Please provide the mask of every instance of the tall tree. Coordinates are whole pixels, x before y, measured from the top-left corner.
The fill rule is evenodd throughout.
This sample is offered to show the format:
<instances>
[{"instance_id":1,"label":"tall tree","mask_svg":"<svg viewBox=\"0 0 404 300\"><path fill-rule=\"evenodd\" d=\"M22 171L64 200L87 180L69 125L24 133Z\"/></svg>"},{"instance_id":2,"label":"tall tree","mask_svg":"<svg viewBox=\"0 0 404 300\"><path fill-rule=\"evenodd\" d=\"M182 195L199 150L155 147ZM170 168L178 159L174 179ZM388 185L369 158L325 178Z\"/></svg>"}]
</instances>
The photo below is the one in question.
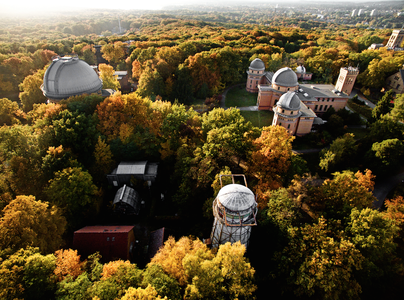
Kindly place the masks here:
<instances>
[{"instance_id":1,"label":"tall tree","mask_svg":"<svg viewBox=\"0 0 404 300\"><path fill-rule=\"evenodd\" d=\"M0 248L11 248L15 250L29 246L39 247L42 253L51 253L58 249L63 244L62 235L64 232L66 224L66 220L61 214L60 210L55 206L49 207L48 203L35 200L35 196L17 196L15 200L11 201L3 210L3 215L0 220Z\"/></svg>"},{"instance_id":2,"label":"tall tree","mask_svg":"<svg viewBox=\"0 0 404 300\"><path fill-rule=\"evenodd\" d=\"M21 92L19 96L22 103L24 111L27 112L33 109L33 105L39 103L45 103L47 99L44 95L40 87L43 83L43 78L45 73L45 69L41 69L43 70L38 70L35 74L25 77L23 82L19 86Z\"/></svg>"},{"instance_id":3,"label":"tall tree","mask_svg":"<svg viewBox=\"0 0 404 300\"><path fill-rule=\"evenodd\" d=\"M99 64L98 68L99 68L100 75L100 79L102 80L103 85L103 89L112 89L117 91L121 88L120 84L118 80L118 76L113 74L116 72L114 71L113 67L105 64Z\"/></svg>"}]
</instances>

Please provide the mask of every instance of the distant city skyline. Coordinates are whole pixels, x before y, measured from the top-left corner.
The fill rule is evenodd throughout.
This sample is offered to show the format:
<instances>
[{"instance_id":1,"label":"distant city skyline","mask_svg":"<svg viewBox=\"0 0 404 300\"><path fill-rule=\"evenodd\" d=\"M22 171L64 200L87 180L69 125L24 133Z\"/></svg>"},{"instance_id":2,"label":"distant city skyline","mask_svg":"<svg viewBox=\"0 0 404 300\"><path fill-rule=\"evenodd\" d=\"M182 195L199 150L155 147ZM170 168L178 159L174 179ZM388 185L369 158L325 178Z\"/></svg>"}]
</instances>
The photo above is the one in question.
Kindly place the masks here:
<instances>
[{"instance_id":1,"label":"distant city skyline","mask_svg":"<svg viewBox=\"0 0 404 300\"><path fill-rule=\"evenodd\" d=\"M61 3L49 0L39 0L37 1L9 1L3 4L0 14L5 15L17 15L15 14L32 15L50 12L58 12L79 10L96 9L137 10L160 10L179 5L185 5L189 6L194 5L211 5L215 6L246 5L263 4L280 5L297 3L301 4L305 2L310 3L322 3L326 4L331 2L324 0L319 0L315 1L307 0L292 0L288 1L270 0L256 0L234 1L224 1L220 2L211 0L207 1L195 0L175 0L135 1L131 0L111 1L102 0L94 1L95 0L85 1L73 0ZM370 2L366 0L356 0L356 3L351 5L359 4L357 2ZM348 3L352 2L349 0L341 0L340 2ZM389 0L380 0L378 1L370 1L373 2L385 2Z\"/></svg>"}]
</instances>

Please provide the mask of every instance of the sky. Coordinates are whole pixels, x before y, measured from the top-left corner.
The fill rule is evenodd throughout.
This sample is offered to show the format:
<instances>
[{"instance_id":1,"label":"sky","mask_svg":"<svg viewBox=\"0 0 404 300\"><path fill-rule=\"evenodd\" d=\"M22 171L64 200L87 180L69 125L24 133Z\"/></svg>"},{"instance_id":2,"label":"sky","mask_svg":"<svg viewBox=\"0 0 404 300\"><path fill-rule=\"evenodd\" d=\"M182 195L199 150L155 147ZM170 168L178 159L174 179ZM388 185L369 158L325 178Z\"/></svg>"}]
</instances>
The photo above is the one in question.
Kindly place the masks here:
<instances>
[{"instance_id":1,"label":"sky","mask_svg":"<svg viewBox=\"0 0 404 300\"><path fill-rule=\"evenodd\" d=\"M159 10L170 5L191 5L196 3L200 4L215 5L219 5L227 3L233 3L238 2L247 5L252 2L257 3L261 2L266 3L280 4L285 3L285 1L275 0L241 0L237 1L231 0L220 1L214 0L146 0L119 0L115 1L107 0L72 0L66 1L44 0L7 0L6 3L1 4L1 15L11 15L19 14L28 15L32 15L51 11L55 12L70 11L81 9L89 9L93 8L102 9L122 9ZM310 2L310 0L287 0L286 2ZM312 2L330 2L327 0L312 0ZM352 0L341 0L345 2ZM356 3L362 0L355 0Z\"/></svg>"}]
</instances>

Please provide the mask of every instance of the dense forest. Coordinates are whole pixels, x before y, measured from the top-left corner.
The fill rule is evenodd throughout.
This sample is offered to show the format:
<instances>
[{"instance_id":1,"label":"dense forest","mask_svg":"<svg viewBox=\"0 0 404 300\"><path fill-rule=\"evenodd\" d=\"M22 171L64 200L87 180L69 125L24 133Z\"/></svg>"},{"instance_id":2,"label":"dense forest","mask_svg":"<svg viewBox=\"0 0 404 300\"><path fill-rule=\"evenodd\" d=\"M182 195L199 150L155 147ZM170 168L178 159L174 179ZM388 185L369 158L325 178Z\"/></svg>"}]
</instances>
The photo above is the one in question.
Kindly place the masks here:
<instances>
[{"instance_id":1,"label":"dense forest","mask_svg":"<svg viewBox=\"0 0 404 300\"><path fill-rule=\"evenodd\" d=\"M404 94L395 95L384 89L386 78L403 68L404 51L367 48L373 43L386 43L397 23L404 23L404 15L395 14L375 21L357 19L353 25L334 19L314 19L307 13L264 12L255 7L248 10L236 8L229 11L180 10L161 13L143 12L89 12L45 18L2 18L0 24L0 299L172 299L305 299L372 299L376 297L400 298L404 281L404 189L399 186L379 210L373 206L377 200L372 192L377 181L402 172L404 154ZM298 139L279 126L256 127L236 108L222 109L218 104L225 89L245 83L247 66L257 57L262 59L270 72L285 66L295 69L301 63L313 74L313 83L335 83L341 67L358 66L360 70L356 86L376 107L371 111L356 97L348 102L353 112L328 110L322 117L328 121L320 130ZM72 247L73 232L88 224L139 224L151 230L166 226L174 232L150 263L140 254L131 261L104 261L98 253L83 258ZM249 188L256 194L259 208L257 226L253 228L248 252L240 243L222 245L217 249L211 249L201 241L209 236L213 221L212 203L220 189L219 174L241 174L247 175ZM75 55L91 65L97 64L97 44L106 63L98 65L104 86L119 91L106 98L96 94L76 96L56 103L48 103L40 88L46 70L54 56ZM112 213L111 202L116 189L108 184L106 177L120 162L133 160L159 162L159 177L150 189L142 180L133 180L133 185L147 203L137 218L120 218ZM134 91L121 89L113 70L128 71ZM315 151L303 156L293 151L303 145ZM353 133L352 124L362 129ZM389 26L377 25L387 19Z\"/></svg>"}]
</instances>

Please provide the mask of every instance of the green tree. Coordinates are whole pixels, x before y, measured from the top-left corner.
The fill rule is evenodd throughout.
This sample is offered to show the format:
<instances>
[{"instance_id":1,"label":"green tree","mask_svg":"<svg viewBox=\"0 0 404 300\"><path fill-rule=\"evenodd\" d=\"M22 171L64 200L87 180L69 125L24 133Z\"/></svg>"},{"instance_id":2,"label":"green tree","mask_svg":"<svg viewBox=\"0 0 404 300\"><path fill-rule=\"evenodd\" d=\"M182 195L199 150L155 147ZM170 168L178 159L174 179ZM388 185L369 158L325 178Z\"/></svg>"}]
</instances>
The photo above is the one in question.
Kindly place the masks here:
<instances>
[{"instance_id":1,"label":"green tree","mask_svg":"<svg viewBox=\"0 0 404 300\"><path fill-rule=\"evenodd\" d=\"M377 120L378 118L379 120L381 116L384 115L388 114L391 111L392 107L391 103L393 100L393 90L389 90L389 91L385 93L381 100L379 100L377 104L373 110L372 111L372 117Z\"/></svg>"},{"instance_id":2,"label":"green tree","mask_svg":"<svg viewBox=\"0 0 404 300\"><path fill-rule=\"evenodd\" d=\"M49 186L45 189L45 193L50 202L57 204L63 211L69 222L69 226L73 228L82 220L83 216L87 214L89 209L94 209L96 202L97 187L93 183L91 175L87 172L78 167L70 167L55 173L55 177L49 181Z\"/></svg>"},{"instance_id":3,"label":"green tree","mask_svg":"<svg viewBox=\"0 0 404 300\"><path fill-rule=\"evenodd\" d=\"M3 210L3 215L0 220L0 242L1 248L11 248L15 250L29 246L39 247L42 253L51 253L58 249L63 244L62 235L65 229L66 221L61 215L60 210L55 206L50 207L47 202L36 201L34 196L17 196L17 198L9 203Z\"/></svg>"},{"instance_id":4,"label":"green tree","mask_svg":"<svg viewBox=\"0 0 404 300\"><path fill-rule=\"evenodd\" d=\"M356 153L357 147L354 137L353 133L347 133L342 137L338 138L333 141L329 148L330 149L325 149L320 152L320 167L326 171L330 171L341 170L345 169L351 166L354 160L354 154Z\"/></svg>"},{"instance_id":5,"label":"green tree","mask_svg":"<svg viewBox=\"0 0 404 300\"><path fill-rule=\"evenodd\" d=\"M394 106L392 110L391 111L391 116L395 119L400 121L404 120L404 94L401 94L397 95L395 100L394 101Z\"/></svg>"},{"instance_id":6,"label":"green tree","mask_svg":"<svg viewBox=\"0 0 404 300\"><path fill-rule=\"evenodd\" d=\"M144 269L143 275L142 286L146 288L150 285L156 290L158 294L169 299L180 299L181 297L180 291L180 287L178 283L175 279L164 273L163 268L158 264L153 264Z\"/></svg>"},{"instance_id":7,"label":"green tree","mask_svg":"<svg viewBox=\"0 0 404 300\"><path fill-rule=\"evenodd\" d=\"M403 142L398 139L387 139L379 143L379 142L373 143L372 148L368 152L366 156L370 168L374 169L374 173L381 175L385 175L393 173L399 169L401 165L403 155L404 147Z\"/></svg>"}]
</instances>

